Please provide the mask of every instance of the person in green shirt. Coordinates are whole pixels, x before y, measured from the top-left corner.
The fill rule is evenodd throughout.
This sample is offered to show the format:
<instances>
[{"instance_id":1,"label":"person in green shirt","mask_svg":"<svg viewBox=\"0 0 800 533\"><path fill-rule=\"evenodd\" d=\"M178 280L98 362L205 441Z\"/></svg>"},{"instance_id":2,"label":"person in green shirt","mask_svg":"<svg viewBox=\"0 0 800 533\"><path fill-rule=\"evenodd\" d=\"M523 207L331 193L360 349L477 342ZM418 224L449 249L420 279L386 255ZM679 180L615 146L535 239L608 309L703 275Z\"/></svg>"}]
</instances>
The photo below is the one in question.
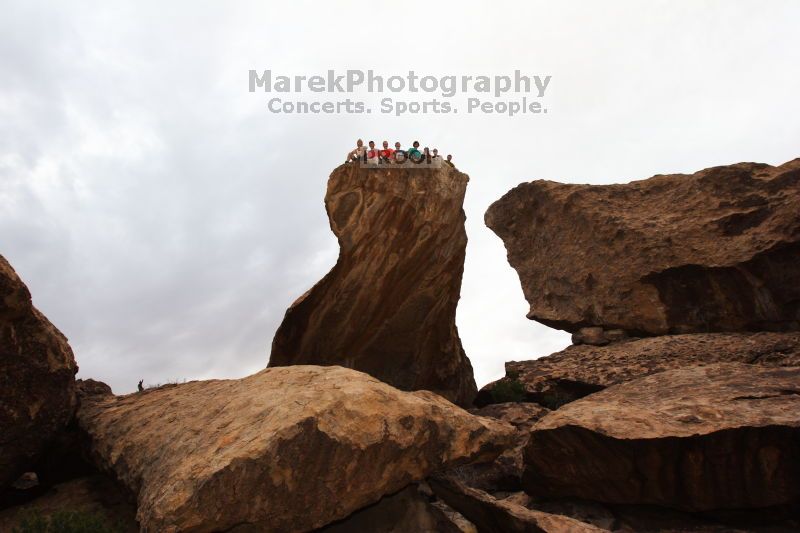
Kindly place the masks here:
<instances>
[{"instance_id":1,"label":"person in green shirt","mask_svg":"<svg viewBox=\"0 0 800 533\"><path fill-rule=\"evenodd\" d=\"M419 145L420 145L418 141L414 141L411 148L407 151L407 156L412 162L419 163L422 159L422 153L419 149Z\"/></svg>"}]
</instances>

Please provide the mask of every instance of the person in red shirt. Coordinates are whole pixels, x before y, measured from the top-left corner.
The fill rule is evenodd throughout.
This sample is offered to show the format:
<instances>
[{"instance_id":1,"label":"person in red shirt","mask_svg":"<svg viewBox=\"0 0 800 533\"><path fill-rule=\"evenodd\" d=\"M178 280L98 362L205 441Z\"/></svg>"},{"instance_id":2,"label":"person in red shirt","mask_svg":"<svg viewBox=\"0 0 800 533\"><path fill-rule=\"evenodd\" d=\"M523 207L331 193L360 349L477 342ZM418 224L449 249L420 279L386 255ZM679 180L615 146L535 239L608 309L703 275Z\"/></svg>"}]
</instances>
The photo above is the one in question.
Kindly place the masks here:
<instances>
[{"instance_id":1,"label":"person in red shirt","mask_svg":"<svg viewBox=\"0 0 800 533\"><path fill-rule=\"evenodd\" d=\"M379 150L376 149L374 141L369 141L369 148L366 153L367 163L377 163L379 156Z\"/></svg>"},{"instance_id":2,"label":"person in red shirt","mask_svg":"<svg viewBox=\"0 0 800 533\"><path fill-rule=\"evenodd\" d=\"M389 147L388 141L383 141L383 148L380 152L381 161L385 163L390 163L393 159L394 153L395 151Z\"/></svg>"}]
</instances>

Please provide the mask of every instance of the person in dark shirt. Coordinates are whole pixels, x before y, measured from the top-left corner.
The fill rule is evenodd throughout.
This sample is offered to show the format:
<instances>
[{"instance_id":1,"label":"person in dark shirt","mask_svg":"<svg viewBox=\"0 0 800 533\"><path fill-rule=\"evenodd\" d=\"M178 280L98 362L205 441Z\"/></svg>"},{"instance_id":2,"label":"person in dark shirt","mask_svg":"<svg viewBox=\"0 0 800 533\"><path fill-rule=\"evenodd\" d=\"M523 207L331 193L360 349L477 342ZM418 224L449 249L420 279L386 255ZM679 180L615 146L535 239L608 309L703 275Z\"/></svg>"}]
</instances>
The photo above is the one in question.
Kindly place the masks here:
<instances>
[{"instance_id":1,"label":"person in dark shirt","mask_svg":"<svg viewBox=\"0 0 800 533\"><path fill-rule=\"evenodd\" d=\"M394 156L393 159L395 163L401 164L405 162L407 156L406 151L402 150L400 142L395 142Z\"/></svg>"}]
</instances>

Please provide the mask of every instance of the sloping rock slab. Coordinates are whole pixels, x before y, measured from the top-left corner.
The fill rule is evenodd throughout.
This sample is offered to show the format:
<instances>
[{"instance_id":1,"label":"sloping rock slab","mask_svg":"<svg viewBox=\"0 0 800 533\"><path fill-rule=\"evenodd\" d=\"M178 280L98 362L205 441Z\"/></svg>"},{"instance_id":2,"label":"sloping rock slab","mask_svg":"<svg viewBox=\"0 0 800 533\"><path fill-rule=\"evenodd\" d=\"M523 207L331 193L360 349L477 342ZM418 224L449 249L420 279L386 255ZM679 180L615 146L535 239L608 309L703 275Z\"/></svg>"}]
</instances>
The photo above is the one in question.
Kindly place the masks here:
<instances>
[{"instance_id":1,"label":"sloping rock slab","mask_svg":"<svg viewBox=\"0 0 800 533\"><path fill-rule=\"evenodd\" d=\"M666 371L613 387L569 404L543 418L534 428L525 451L524 489L531 495L546 497L575 497L610 503L659 505L689 511L756 508L800 504L800 367L769 368L729 363Z\"/></svg>"},{"instance_id":2,"label":"sloping rock slab","mask_svg":"<svg viewBox=\"0 0 800 533\"><path fill-rule=\"evenodd\" d=\"M57 432L65 427L73 415L75 404L75 375L78 369L71 349L65 336L40 312L32 304L30 292L8 262L0 255L0 489L4 488L31 467L48 442Z\"/></svg>"},{"instance_id":3,"label":"sloping rock slab","mask_svg":"<svg viewBox=\"0 0 800 533\"><path fill-rule=\"evenodd\" d=\"M693 174L660 175L626 184L596 186L559 183L541 180L519 185L493 204L485 215L486 224L504 241L510 265L517 271L530 309L529 318L574 333L584 327L600 326L606 329L622 329L634 335L726 331L798 331L800 323L800 158L779 166L745 163L709 168Z\"/></svg>"},{"instance_id":4,"label":"sloping rock slab","mask_svg":"<svg viewBox=\"0 0 800 533\"><path fill-rule=\"evenodd\" d=\"M477 526L482 533L596 533L607 530L568 517L530 509L510 501L500 500L482 490L470 487L464 483L445 474L431 479L430 484L436 495L451 507L455 509Z\"/></svg>"},{"instance_id":5,"label":"sloping rock slab","mask_svg":"<svg viewBox=\"0 0 800 533\"><path fill-rule=\"evenodd\" d=\"M513 428L501 422L471 415L437 395L424 391L405 393L360 372L338 367L295 366L268 369L243 379L193 382L117 398L101 394L83 398L78 413L79 424L92 438L92 453L99 465L111 471L138 496L137 519L144 530L161 532L226 530L234 526L251 525L259 531L291 532L312 530L339 519L442 468L476 460L491 460L512 440Z\"/></svg>"},{"instance_id":6,"label":"sloping rock slab","mask_svg":"<svg viewBox=\"0 0 800 533\"><path fill-rule=\"evenodd\" d=\"M534 360L506 363L506 377L483 387L476 398L476 404L482 406L504 400L502 392L517 387L520 400L534 402L553 409L610 386L666 370L721 362L736 362L767 366L800 366L800 333L761 333L730 333L673 335L624 341L601 347L586 345L572 346L560 352Z\"/></svg>"}]
</instances>

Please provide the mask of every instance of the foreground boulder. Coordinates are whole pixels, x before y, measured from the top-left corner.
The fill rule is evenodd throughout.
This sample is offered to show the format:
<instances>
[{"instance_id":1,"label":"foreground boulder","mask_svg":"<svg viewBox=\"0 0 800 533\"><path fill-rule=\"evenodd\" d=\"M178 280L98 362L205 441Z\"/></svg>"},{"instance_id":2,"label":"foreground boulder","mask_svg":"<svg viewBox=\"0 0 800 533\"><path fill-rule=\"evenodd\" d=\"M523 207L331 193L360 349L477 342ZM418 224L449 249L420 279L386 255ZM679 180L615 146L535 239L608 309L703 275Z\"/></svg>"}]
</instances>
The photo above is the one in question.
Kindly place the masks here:
<instances>
[{"instance_id":1,"label":"foreground boulder","mask_svg":"<svg viewBox=\"0 0 800 533\"><path fill-rule=\"evenodd\" d=\"M425 391L404 393L365 374L340 367L296 366L267 369L244 379L193 382L121 397L99 394L82 399L77 420L92 439L92 453L99 465L113 473L138 496L137 520L145 531L215 531L247 525L258 531L294 532L314 529L344 517L440 469L475 460L491 460L512 441L513 429L504 423L470 415L438 395Z\"/></svg>"},{"instance_id":2,"label":"foreground boulder","mask_svg":"<svg viewBox=\"0 0 800 533\"><path fill-rule=\"evenodd\" d=\"M534 360L506 363L506 377L485 386L479 393L475 403L480 406L510 401L528 401L553 409L610 386L666 370L723 362L733 362L769 366L800 366L800 333L721 333L674 335L629 340L601 347L588 345L571 346L560 352Z\"/></svg>"},{"instance_id":3,"label":"foreground boulder","mask_svg":"<svg viewBox=\"0 0 800 533\"><path fill-rule=\"evenodd\" d=\"M520 184L492 205L485 215L486 224L504 241L511 266L517 270L530 310L528 318L575 333L595 326L636 335L719 331L800 330L800 158L776 167L763 164L743 163L706 169L691 175L661 175L623 185L592 186L562 184L543 180ZM587 329L581 336L599 338L596 331Z\"/></svg>"},{"instance_id":4,"label":"foreground boulder","mask_svg":"<svg viewBox=\"0 0 800 533\"><path fill-rule=\"evenodd\" d=\"M463 349L455 323L456 307L459 299L467 239L464 227L465 217L462 206L469 176L447 166L432 169L370 168L353 163L337 167L330 176L325 202L331 228L339 241L340 253L337 263L329 273L289 308L274 338L269 366L301 364L338 365L363 371L402 390L431 390L461 405L470 404L476 392L472 369Z\"/></svg>"},{"instance_id":5,"label":"foreground boulder","mask_svg":"<svg viewBox=\"0 0 800 533\"><path fill-rule=\"evenodd\" d=\"M7 261L0 255L0 489L6 487L32 466L37 457L55 434L66 426L73 414L75 406L75 376L77 368L73 354L65 336L32 305L30 292Z\"/></svg>"},{"instance_id":6,"label":"foreground boulder","mask_svg":"<svg viewBox=\"0 0 800 533\"><path fill-rule=\"evenodd\" d=\"M789 506L800 503L800 367L763 367L742 364L724 363L666 371L616 386L571 403L541 419L534 428L525 451L524 489L531 495L550 498L573 497L618 504L650 504L694 512L701 511Z\"/></svg>"}]
</instances>

